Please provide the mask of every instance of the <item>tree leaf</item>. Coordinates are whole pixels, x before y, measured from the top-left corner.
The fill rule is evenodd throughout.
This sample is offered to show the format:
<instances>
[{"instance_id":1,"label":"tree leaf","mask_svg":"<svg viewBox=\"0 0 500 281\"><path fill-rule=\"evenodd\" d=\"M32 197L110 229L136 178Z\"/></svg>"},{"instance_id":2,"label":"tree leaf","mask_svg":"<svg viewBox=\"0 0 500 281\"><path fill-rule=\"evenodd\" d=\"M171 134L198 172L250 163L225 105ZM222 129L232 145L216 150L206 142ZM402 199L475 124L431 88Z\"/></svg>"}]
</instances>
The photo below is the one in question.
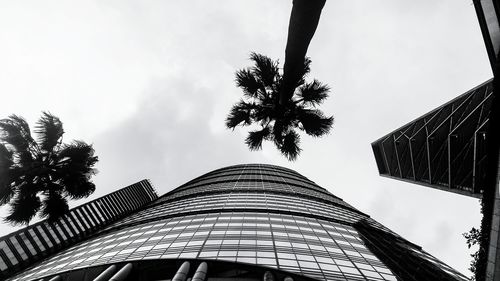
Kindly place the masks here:
<instances>
[{"instance_id":1,"label":"tree leaf","mask_svg":"<svg viewBox=\"0 0 500 281\"><path fill-rule=\"evenodd\" d=\"M252 122L253 109L255 108L255 105L245 102L242 99L240 102L233 106L229 114L226 119L226 124L227 128L233 129L237 126L241 124L244 125L250 125Z\"/></svg>"},{"instance_id":2,"label":"tree leaf","mask_svg":"<svg viewBox=\"0 0 500 281\"><path fill-rule=\"evenodd\" d=\"M236 72L236 85L241 88L242 88L245 95L251 98L254 98L258 97L259 93L259 89L263 86L255 77L251 71L251 70L247 69L243 69Z\"/></svg>"},{"instance_id":3,"label":"tree leaf","mask_svg":"<svg viewBox=\"0 0 500 281\"><path fill-rule=\"evenodd\" d=\"M53 222L68 213L69 207L66 200L60 193L56 192L49 192L45 198L42 203L41 216L48 219L49 222Z\"/></svg>"},{"instance_id":4,"label":"tree leaf","mask_svg":"<svg viewBox=\"0 0 500 281\"><path fill-rule=\"evenodd\" d=\"M8 118L0 120L0 140L12 147L14 151L15 156L17 160L26 163L32 162L32 152L37 150L38 148L37 144L31 136L30 129L28 124L25 119L16 115L12 115Z\"/></svg>"},{"instance_id":5,"label":"tree leaf","mask_svg":"<svg viewBox=\"0 0 500 281\"><path fill-rule=\"evenodd\" d=\"M11 186L11 178L10 167L14 164L13 157L13 152L7 149L6 145L0 144L0 205L6 204L11 198L14 192Z\"/></svg>"},{"instance_id":6,"label":"tree leaf","mask_svg":"<svg viewBox=\"0 0 500 281\"><path fill-rule=\"evenodd\" d=\"M255 66L251 69L254 75L267 87L272 87L275 81L279 74L278 69L278 62L273 60L266 56L252 52L249 58L255 62Z\"/></svg>"},{"instance_id":7,"label":"tree leaf","mask_svg":"<svg viewBox=\"0 0 500 281\"><path fill-rule=\"evenodd\" d=\"M328 93L331 89L326 85L322 84L314 78L313 82L302 85L298 90L298 96L303 103L307 105L315 106L321 104L329 96Z\"/></svg>"},{"instance_id":8,"label":"tree leaf","mask_svg":"<svg viewBox=\"0 0 500 281\"><path fill-rule=\"evenodd\" d=\"M298 120L302 125L303 129L307 134L315 137L319 137L328 134L330 130L333 125L333 121L334 121L333 117L325 117L322 112L318 110L304 109L298 109Z\"/></svg>"},{"instance_id":9,"label":"tree leaf","mask_svg":"<svg viewBox=\"0 0 500 281\"><path fill-rule=\"evenodd\" d=\"M21 196L18 193L13 199L10 204L10 209L9 214L5 217L5 221L10 223L14 225L28 224L30 220L34 217L39 210L41 205L39 197L34 194L30 194L27 196Z\"/></svg>"},{"instance_id":10,"label":"tree leaf","mask_svg":"<svg viewBox=\"0 0 500 281\"><path fill-rule=\"evenodd\" d=\"M300 136L294 131L290 131L284 136L282 146L281 144L280 150L284 156L286 156L289 161L293 161L296 160L297 156L300 154L301 150L299 146L300 140Z\"/></svg>"},{"instance_id":11,"label":"tree leaf","mask_svg":"<svg viewBox=\"0 0 500 281\"><path fill-rule=\"evenodd\" d=\"M47 112L43 112L41 117L36 124L35 131L38 136L37 140L41 149L47 152L51 152L55 150L57 145L61 142L63 134L64 134L63 125L59 118Z\"/></svg>"},{"instance_id":12,"label":"tree leaf","mask_svg":"<svg viewBox=\"0 0 500 281\"><path fill-rule=\"evenodd\" d=\"M245 142L251 150L258 150L262 149L262 144L263 140L267 139L271 136L271 132L269 128L270 127L266 127L261 130L253 131L249 132L248 136L245 141Z\"/></svg>"}]
</instances>

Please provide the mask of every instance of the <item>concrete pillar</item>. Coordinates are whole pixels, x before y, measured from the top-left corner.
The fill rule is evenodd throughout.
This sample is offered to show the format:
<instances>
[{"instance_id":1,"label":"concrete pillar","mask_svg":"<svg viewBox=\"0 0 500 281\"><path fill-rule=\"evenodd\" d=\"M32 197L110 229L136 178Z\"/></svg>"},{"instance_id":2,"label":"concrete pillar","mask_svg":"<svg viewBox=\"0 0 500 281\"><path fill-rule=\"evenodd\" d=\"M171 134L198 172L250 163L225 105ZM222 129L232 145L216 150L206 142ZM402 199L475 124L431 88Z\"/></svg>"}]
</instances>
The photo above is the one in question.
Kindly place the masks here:
<instances>
[{"instance_id":1,"label":"concrete pillar","mask_svg":"<svg viewBox=\"0 0 500 281\"><path fill-rule=\"evenodd\" d=\"M269 271L266 271L263 276L263 281L275 281L274 275Z\"/></svg>"},{"instance_id":2,"label":"concrete pillar","mask_svg":"<svg viewBox=\"0 0 500 281\"><path fill-rule=\"evenodd\" d=\"M495 194L493 211L492 218L490 237L490 244L488 249L488 253L486 275L486 280L489 281L499 280L500 276L500 183L500 163L499 161L495 190Z\"/></svg>"},{"instance_id":3,"label":"concrete pillar","mask_svg":"<svg viewBox=\"0 0 500 281\"><path fill-rule=\"evenodd\" d=\"M116 265L112 265L98 275L93 281L105 281L109 280L111 276L115 273L117 269Z\"/></svg>"},{"instance_id":4,"label":"concrete pillar","mask_svg":"<svg viewBox=\"0 0 500 281\"><path fill-rule=\"evenodd\" d=\"M189 271L190 267L190 263L187 261L185 261L179 268L178 270L172 279L172 281L184 281L187 279L187 275Z\"/></svg>"},{"instance_id":5,"label":"concrete pillar","mask_svg":"<svg viewBox=\"0 0 500 281\"><path fill-rule=\"evenodd\" d=\"M191 281L204 281L206 277L208 269L207 263L206 262L202 262L198 267Z\"/></svg>"},{"instance_id":6,"label":"concrete pillar","mask_svg":"<svg viewBox=\"0 0 500 281\"><path fill-rule=\"evenodd\" d=\"M500 61L496 56L494 64L493 94L494 94L491 108L488 132L488 155L489 159L495 166L492 165L491 170L488 166L488 176L492 177L491 182L488 179L486 188L494 188L493 209L491 220L490 238L488 252L485 281L495 281L500 280L500 132ZM500 0L488 1L494 4L499 4ZM495 12L495 19L498 26L498 18ZM483 200L490 199L483 197ZM499 42L495 42L493 43L500 44Z\"/></svg>"},{"instance_id":7,"label":"concrete pillar","mask_svg":"<svg viewBox=\"0 0 500 281\"><path fill-rule=\"evenodd\" d=\"M107 281L121 281L125 280L132 270L132 266L133 267L131 263L128 263L123 267L114 275Z\"/></svg>"}]
</instances>

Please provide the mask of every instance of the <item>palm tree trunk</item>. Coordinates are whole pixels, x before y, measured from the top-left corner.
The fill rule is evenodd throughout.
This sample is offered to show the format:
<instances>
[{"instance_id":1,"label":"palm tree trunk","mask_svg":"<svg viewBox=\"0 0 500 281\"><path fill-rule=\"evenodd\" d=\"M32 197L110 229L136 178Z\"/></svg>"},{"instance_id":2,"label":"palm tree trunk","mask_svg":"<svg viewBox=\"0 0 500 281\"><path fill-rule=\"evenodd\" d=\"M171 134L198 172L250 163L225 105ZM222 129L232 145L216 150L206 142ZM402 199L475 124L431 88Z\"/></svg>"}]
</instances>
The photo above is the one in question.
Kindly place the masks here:
<instances>
[{"instance_id":1,"label":"palm tree trunk","mask_svg":"<svg viewBox=\"0 0 500 281\"><path fill-rule=\"evenodd\" d=\"M285 58L283 79L283 83L280 95L280 104L284 104L285 102L293 97L293 93L297 82L300 78L300 70L303 66L306 53L310 42L315 32L318 25L321 12L326 0L293 0L293 5L289 25L287 43L285 53Z\"/></svg>"}]
</instances>

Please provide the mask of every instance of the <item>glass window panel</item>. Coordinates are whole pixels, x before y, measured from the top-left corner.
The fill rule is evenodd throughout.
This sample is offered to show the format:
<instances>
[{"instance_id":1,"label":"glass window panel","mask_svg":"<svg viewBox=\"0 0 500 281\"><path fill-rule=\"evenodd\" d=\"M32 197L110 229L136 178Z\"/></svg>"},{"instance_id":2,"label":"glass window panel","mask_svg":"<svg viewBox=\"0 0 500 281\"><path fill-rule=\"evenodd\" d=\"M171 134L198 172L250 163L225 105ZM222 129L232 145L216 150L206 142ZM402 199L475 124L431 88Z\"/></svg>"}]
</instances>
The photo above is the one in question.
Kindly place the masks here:
<instances>
[{"instance_id":1,"label":"glass window panel","mask_svg":"<svg viewBox=\"0 0 500 281\"><path fill-rule=\"evenodd\" d=\"M361 271L365 276L370 277L378 278L382 278L381 275L374 271L364 270L366 269L361 269Z\"/></svg>"},{"instance_id":2,"label":"glass window panel","mask_svg":"<svg viewBox=\"0 0 500 281\"><path fill-rule=\"evenodd\" d=\"M218 251L203 251L198 255L201 257L216 257L218 253Z\"/></svg>"},{"instance_id":3,"label":"glass window panel","mask_svg":"<svg viewBox=\"0 0 500 281\"><path fill-rule=\"evenodd\" d=\"M192 246L201 245L205 242L201 240L198 241L192 241L188 242L187 246Z\"/></svg>"},{"instance_id":4,"label":"glass window panel","mask_svg":"<svg viewBox=\"0 0 500 281\"><path fill-rule=\"evenodd\" d=\"M256 262L256 258L248 257L238 257L237 260L238 262L247 263L255 264Z\"/></svg>"},{"instance_id":5,"label":"glass window panel","mask_svg":"<svg viewBox=\"0 0 500 281\"><path fill-rule=\"evenodd\" d=\"M352 262L344 260L335 259L335 262L339 265L354 267L354 264Z\"/></svg>"},{"instance_id":6,"label":"glass window panel","mask_svg":"<svg viewBox=\"0 0 500 281\"><path fill-rule=\"evenodd\" d=\"M392 281L396 281L398 280L395 276L387 274L381 274L384 278L386 280Z\"/></svg>"},{"instance_id":7,"label":"glass window panel","mask_svg":"<svg viewBox=\"0 0 500 281\"><path fill-rule=\"evenodd\" d=\"M298 265L297 261L293 260L283 259L280 258L278 261L280 266L287 266L298 267Z\"/></svg>"},{"instance_id":8,"label":"glass window panel","mask_svg":"<svg viewBox=\"0 0 500 281\"><path fill-rule=\"evenodd\" d=\"M278 246L283 247L287 247L287 248L291 247L291 244L289 242L279 241L275 241L275 245Z\"/></svg>"},{"instance_id":9,"label":"glass window panel","mask_svg":"<svg viewBox=\"0 0 500 281\"><path fill-rule=\"evenodd\" d=\"M219 251L219 254L217 255L222 256L236 256L236 253L238 252L234 251Z\"/></svg>"},{"instance_id":10,"label":"glass window panel","mask_svg":"<svg viewBox=\"0 0 500 281\"><path fill-rule=\"evenodd\" d=\"M220 245L222 242L222 240L207 240L205 243L205 244L210 245Z\"/></svg>"},{"instance_id":11,"label":"glass window panel","mask_svg":"<svg viewBox=\"0 0 500 281\"><path fill-rule=\"evenodd\" d=\"M257 253L254 251L238 251L238 256L245 257L255 257Z\"/></svg>"},{"instance_id":12,"label":"glass window panel","mask_svg":"<svg viewBox=\"0 0 500 281\"><path fill-rule=\"evenodd\" d=\"M345 273L355 274L359 275L361 273L355 268L351 267L339 266L340 270Z\"/></svg>"},{"instance_id":13,"label":"glass window panel","mask_svg":"<svg viewBox=\"0 0 500 281\"><path fill-rule=\"evenodd\" d=\"M24 250L19 243L15 237L10 237L10 241L13 245L18 254L20 255L23 260L26 260L28 258L27 255Z\"/></svg>"},{"instance_id":14,"label":"glass window panel","mask_svg":"<svg viewBox=\"0 0 500 281\"><path fill-rule=\"evenodd\" d=\"M298 261L301 268L318 269L319 269L318 264L314 262L311 262L299 260L300 261Z\"/></svg>"},{"instance_id":15,"label":"glass window panel","mask_svg":"<svg viewBox=\"0 0 500 281\"><path fill-rule=\"evenodd\" d=\"M5 253L10 262L14 265L18 264L18 260L17 259L14 255L13 253L7 245L5 241L1 241L0 244L0 249L4 250Z\"/></svg>"},{"instance_id":16,"label":"glass window panel","mask_svg":"<svg viewBox=\"0 0 500 281\"><path fill-rule=\"evenodd\" d=\"M332 271L339 272L340 270L337 265L332 264L318 263L318 264L322 270L327 271Z\"/></svg>"},{"instance_id":17,"label":"glass window panel","mask_svg":"<svg viewBox=\"0 0 500 281\"><path fill-rule=\"evenodd\" d=\"M163 255L160 257L163 259L176 259L179 255L179 253L167 253Z\"/></svg>"},{"instance_id":18,"label":"glass window panel","mask_svg":"<svg viewBox=\"0 0 500 281\"><path fill-rule=\"evenodd\" d=\"M216 259L221 260L232 261L236 261L236 257L232 256L220 256Z\"/></svg>"},{"instance_id":19,"label":"glass window panel","mask_svg":"<svg viewBox=\"0 0 500 281\"><path fill-rule=\"evenodd\" d=\"M274 265L276 264L276 260L273 258L262 258L258 257L257 260L257 264L261 264Z\"/></svg>"},{"instance_id":20,"label":"glass window panel","mask_svg":"<svg viewBox=\"0 0 500 281\"><path fill-rule=\"evenodd\" d=\"M0 270L3 271L7 269L8 268L6 263L0 255Z\"/></svg>"},{"instance_id":21,"label":"glass window panel","mask_svg":"<svg viewBox=\"0 0 500 281\"><path fill-rule=\"evenodd\" d=\"M197 258L195 257L199 254L196 252L184 252L179 255L179 258L186 259Z\"/></svg>"}]
</instances>

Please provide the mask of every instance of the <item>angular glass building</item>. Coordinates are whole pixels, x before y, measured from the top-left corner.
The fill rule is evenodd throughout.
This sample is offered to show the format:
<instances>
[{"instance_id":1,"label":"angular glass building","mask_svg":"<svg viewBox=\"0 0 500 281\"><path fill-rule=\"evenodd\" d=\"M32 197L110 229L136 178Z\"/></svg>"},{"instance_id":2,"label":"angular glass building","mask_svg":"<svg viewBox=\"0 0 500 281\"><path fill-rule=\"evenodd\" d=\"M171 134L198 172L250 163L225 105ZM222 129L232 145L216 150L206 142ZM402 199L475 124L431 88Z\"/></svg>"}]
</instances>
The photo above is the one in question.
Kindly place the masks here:
<instances>
[{"instance_id":1,"label":"angular glass building","mask_svg":"<svg viewBox=\"0 0 500 281\"><path fill-rule=\"evenodd\" d=\"M32 265L42 259L85 239L113 222L130 214L159 197L148 180L143 180L70 210L68 214L51 224L45 220L0 238L0 280Z\"/></svg>"},{"instance_id":2,"label":"angular glass building","mask_svg":"<svg viewBox=\"0 0 500 281\"><path fill-rule=\"evenodd\" d=\"M420 280L467 280L467 278L408 241L399 236L305 177L289 169L270 165L253 164L249 165L238 165L215 170L193 180L160 197L138 211L119 220L90 236L84 241L66 248L8 280L188 280L246 280Z\"/></svg>"},{"instance_id":3,"label":"angular glass building","mask_svg":"<svg viewBox=\"0 0 500 281\"><path fill-rule=\"evenodd\" d=\"M489 138L489 129L493 97L493 88L491 79L441 106L371 143L380 175L386 177L405 181L460 194L480 198L485 190L487 166L491 161L487 150Z\"/></svg>"}]
</instances>

